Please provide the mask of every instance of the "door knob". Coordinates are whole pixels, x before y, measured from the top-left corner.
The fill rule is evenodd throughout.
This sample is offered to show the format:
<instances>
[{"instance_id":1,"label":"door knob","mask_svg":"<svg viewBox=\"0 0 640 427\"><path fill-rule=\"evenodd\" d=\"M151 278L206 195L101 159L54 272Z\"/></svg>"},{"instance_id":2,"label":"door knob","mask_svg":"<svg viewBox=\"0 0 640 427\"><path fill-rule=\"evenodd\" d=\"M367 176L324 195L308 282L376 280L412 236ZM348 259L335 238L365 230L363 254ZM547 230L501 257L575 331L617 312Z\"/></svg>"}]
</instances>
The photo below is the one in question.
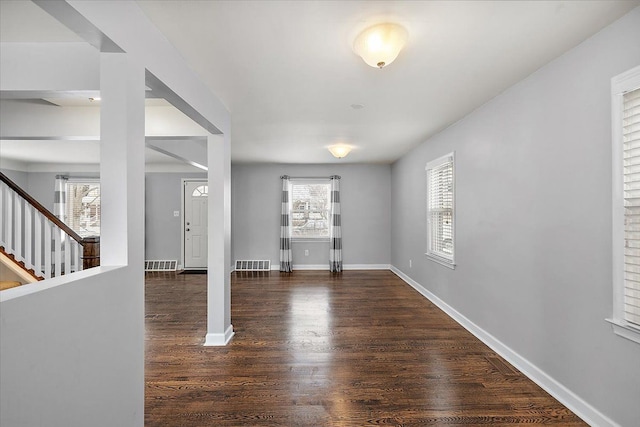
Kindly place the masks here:
<instances>
[{"instance_id":1,"label":"door knob","mask_svg":"<svg viewBox=\"0 0 640 427\"><path fill-rule=\"evenodd\" d=\"M187 227L186 231L190 231L189 227L188 229Z\"/></svg>"}]
</instances>

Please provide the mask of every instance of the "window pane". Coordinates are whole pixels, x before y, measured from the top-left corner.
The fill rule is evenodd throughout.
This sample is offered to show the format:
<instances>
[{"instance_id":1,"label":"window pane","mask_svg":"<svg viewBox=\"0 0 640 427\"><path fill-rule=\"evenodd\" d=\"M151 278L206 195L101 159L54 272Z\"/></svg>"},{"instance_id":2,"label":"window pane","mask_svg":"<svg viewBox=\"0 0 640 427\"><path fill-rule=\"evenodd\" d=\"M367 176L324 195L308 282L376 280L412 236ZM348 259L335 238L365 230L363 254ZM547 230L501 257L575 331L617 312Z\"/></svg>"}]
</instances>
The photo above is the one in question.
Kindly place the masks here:
<instances>
[{"instance_id":1,"label":"window pane","mask_svg":"<svg viewBox=\"0 0 640 427\"><path fill-rule=\"evenodd\" d=\"M204 197L208 196L208 185L201 185L203 186L198 186L192 193L192 197Z\"/></svg>"},{"instance_id":2,"label":"window pane","mask_svg":"<svg viewBox=\"0 0 640 427\"><path fill-rule=\"evenodd\" d=\"M96 236L100 235L100 183L74 183L67 183L67 202L66 211L67 225L82 237Z\"/></svg>"},{"instance_id":3,"label":"window pane","mask_svg":"<svg viewBox=\"0 0 640 427\"><path fill-rule=\"evenodd\" d=\"M292 238L329 238L330 184L326 183L318 184L298 183L293 182L292 187Z\"/></svg>"},{"instance_id":4,"label":"window pane","mask_svg":"<svg viewBox=\"0 0 640 427\"><path fill-rule=\"evenodd\" d=\"M624 304L623 311L625 320L640 326L640 252L640 190L640 88L626 93L623 97L622 126L623 160L624 179L623 183L625 248L624 269L624 291L623 298Z\"/></svg>"},{"instance_id":5,"label":"window pane","mask_svg":"<svg viewBox=\"0 0 640 427\"><path fill-rule=\"evenodd\" d=\"M452 154L427 164L427 253L444 259L453 263L454 249L454 217L453 213L454 205L454 179L453 156Z\"/></svg>"}]
</instances>

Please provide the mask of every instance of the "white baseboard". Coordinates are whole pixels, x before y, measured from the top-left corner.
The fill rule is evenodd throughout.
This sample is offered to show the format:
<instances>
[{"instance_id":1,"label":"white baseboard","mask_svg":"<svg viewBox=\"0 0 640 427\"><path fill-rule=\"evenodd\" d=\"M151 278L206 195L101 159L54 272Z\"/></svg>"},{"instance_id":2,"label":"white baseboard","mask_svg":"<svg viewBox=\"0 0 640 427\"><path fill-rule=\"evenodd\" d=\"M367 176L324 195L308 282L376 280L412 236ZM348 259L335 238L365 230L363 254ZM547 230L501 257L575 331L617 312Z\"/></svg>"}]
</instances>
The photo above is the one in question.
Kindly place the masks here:
<instances>
[{"instance_id":1,"label":"white baseboard","mask_svg":"<svg viewBox=\"0 0 640 427\"><path fill-rule=\"evenodd\" d=\"M390 270L390 265L388 264L344 264L343 266L343 270Z\"/></svg>"},{"instance_id":2,"label":"white baseboard","mask_svg":"<svg viewBox=\"0 0 640 427\"><path fill-rule=\"evenodd\" d=\"M506 345L471 321L459 312L398 269L392 265L389 269L404 281L415 289L477 338L501 356L547 392L590 425L604 427L620 427L619 425L550 376Z\"/></svg>"},{"instance_id":3,"label":"white baseboard","mask_svg":"<svg viewBox=\"0 0 640 427\"><path fill-rule=\"evenodd\" d=\"M315 265L311 264L304 264L298 265L294 264L292 268L293 268L294 272L296 270L329 270L329 265L327 264L319 264Z\"/></svg>"},{"instance_id":4,"label":"white baseboard","mask_svg":"<svg viewBox=\"0 0 640 427\"><path fill-rule=\"evenodd\" d=\"M234 335L233 327L231 324L224 333L206 333L205 339L204 346L226 346L231 339Z\"/></svg>"},{"instance_id":5,"label":"white baseboard","mask_svg":"<svg viewBox=\"0 0 640 427\"><path fill-rule=\"evenodd\" d=\"M388 264L343 264L343 270L390 270L390 265ZM322 271L324 270L329 271L329 264L302 264L298 265L294 264L293 267L293 271L298 270L302 271L307 270L318 270ZM272 262L271 269L277 271L279 270L279 264L273 264Z\"/></svg>"}]
</instances>

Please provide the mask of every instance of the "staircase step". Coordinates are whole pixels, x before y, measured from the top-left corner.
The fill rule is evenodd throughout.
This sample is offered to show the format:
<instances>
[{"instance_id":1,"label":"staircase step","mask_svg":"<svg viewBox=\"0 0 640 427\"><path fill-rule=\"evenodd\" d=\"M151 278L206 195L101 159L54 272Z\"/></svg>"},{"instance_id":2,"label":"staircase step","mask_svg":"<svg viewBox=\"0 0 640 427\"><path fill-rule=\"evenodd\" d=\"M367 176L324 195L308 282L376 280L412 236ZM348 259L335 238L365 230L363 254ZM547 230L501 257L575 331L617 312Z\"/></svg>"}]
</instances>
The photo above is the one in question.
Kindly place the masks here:
<instances>
[{"instance_id":1,"label":"staircase step","mask_svg":"<svg viewBox=\"0 0 640 427\"><path fill-rule=\"evenodd\" d=\"M20 282L16 281L0 281L0 291L3 290L9 289L23 285Z\"/></svg>"}]
</instances>

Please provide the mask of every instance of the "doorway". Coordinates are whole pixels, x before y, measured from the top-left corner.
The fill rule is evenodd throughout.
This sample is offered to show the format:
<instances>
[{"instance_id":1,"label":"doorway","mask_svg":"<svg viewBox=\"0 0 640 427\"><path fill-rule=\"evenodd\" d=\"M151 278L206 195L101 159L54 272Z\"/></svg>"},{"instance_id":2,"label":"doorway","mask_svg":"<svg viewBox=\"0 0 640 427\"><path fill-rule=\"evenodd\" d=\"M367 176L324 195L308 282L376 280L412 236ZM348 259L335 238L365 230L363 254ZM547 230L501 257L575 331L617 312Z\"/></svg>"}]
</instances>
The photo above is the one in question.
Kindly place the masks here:
<instances>
[{"instance_id":1,"label":"doorway","mask_svg":"<svg viewBox=\"0 0 640 427\"><path fill-rule=\"evenodd\" d=\"M207 180L203 180L183 179L183 201L182 205L183 231L183 268L186 270L207 269L208 239L208 184Z\"/></svg>"}]
</instances>

